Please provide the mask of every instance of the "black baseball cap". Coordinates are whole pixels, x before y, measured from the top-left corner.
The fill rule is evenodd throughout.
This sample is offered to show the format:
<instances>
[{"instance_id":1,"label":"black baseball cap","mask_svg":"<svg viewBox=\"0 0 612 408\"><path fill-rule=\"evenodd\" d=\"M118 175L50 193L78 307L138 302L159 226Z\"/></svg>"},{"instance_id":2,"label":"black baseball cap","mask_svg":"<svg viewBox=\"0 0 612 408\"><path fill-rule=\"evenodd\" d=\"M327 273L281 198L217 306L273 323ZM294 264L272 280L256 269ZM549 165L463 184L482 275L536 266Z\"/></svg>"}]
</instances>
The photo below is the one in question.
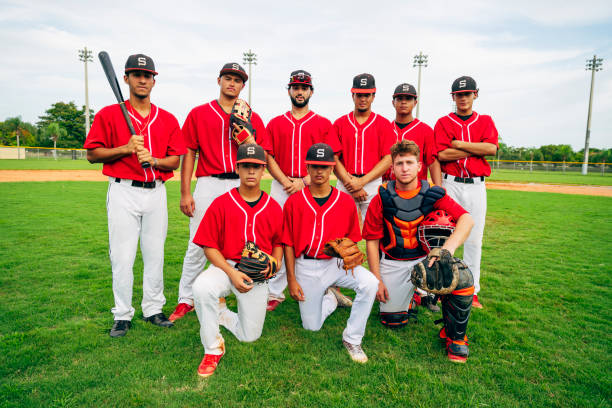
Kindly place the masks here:
<instances>
[{"instance_id":1,"label":"black baseball cap","mask_svg":"<svg viewBox=\"0 0 612 408\"><path fill-rule=\"evenodd\" d=\"M242 66L240 64L236 63L226 63L222 68L219 74L219 76L221 76L228 73L237 75L242 78L243 82L245 82L248 80L248 76L246 72Z\"/></svg>"},{"instance_id":2,"label":"black baseball cap","mask_svg":"<svg viewBox=\"0 0 612 408\"><path fill-rule=\"evenodd\" d=\"M125 73L133 71L143 71L151 73L156 76L159 73L155 71L155 66L153 61L150 57L143 54L135 54L129 56L126 62L125 67Z\"/></svg>"},{"instance_id":3,"label":"black baseball cap","mask_svg":"<svg viewBox=\"0 0 612 408\"><path fill-rule=\"evenodd\" d=\"M266 158L264 150L261 146L253 143L247 143L239 146L237 153L237 159L236 163L247 163L266 164Z\"/></svg>"},{"instance_id":4,"label":"black baseball cap","mask_svg":"<svg viewBox=\"0 0 612 408\"><path fill-rule=\"evenodd\" d=\"M373 75L365 73L357 75L353 79L353 86L351 90L352 93L376 93L375 80Z\"/></svg>"},{"instance_id":5,"label":"black baseball cap","mask_svg":"<svg viewBox=\"0 0 612 408\"><path fill-rule=\"evenodd\" d=\"M288 86L290 87L291 85L298 84L310 86L312 90L313 89L312 80L311 74L304 70L296 70L298 71L294 71L290 74L290 78Z\"/></svg>"},{"instance_id":6,"label":"black baseball cap","mask_svg":"<svg viewBox=\"0 0 612 408\"><path fill-rule=\"evenodd\" d=\"M306 157L305 164L318 165L322 165L326 166L335 165L334 154L332 148L328 144L322 143L316 143L309 148L307 152Z\"/></svg>"},{"instance_id":7,"label":"black baseball cap","mask_svg":"<svg viewBox=\"0 0 612 408\"><path fill-rule=\"evenodd\" d=\"M479 92L477 87L476 82L472 77L468 76L462 76L453 81L452 87L451 94L462 92Z\"/></svg>"},{"instance_id":8,"label":"black baseball cap","mask_svg":"<svg viewBox=\"0 0 612 408\"><path fill-rule=\"evenodd\" d=\"M403 95L412 96L416 98L417 98L417 92L414 86L410 84L406 83L402 83L396 87L393 94L393 98L394 98L399 95Z\"/></svg>"}]
</instances>

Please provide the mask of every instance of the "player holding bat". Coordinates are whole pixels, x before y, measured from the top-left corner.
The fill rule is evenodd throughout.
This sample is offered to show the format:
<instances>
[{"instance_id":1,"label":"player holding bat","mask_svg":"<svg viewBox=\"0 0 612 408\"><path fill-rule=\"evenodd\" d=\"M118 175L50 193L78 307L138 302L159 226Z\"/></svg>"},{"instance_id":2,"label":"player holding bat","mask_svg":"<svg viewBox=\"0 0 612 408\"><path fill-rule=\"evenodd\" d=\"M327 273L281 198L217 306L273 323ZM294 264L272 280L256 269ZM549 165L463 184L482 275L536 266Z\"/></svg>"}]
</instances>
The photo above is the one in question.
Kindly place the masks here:
<instances>
[{"instance_id":1,"label":"player holding bat","mask_svg":"<svg viewBox=\"0 0 612 408\"><path fill-rule=\"evenodd\" d=\"M125 65L124 81L129 87L129 100L123 102L136 134L131 134L130 128L122 112L122 106L118 104L107 106L97 113L84 145L87 150L87 159L92 163L103 163L103 173L109 177L109 185L107 195L107 207L109 238L109 252L112 271L113 291L115 304L111 311L114 316L114 323L110 333L110 337L120 337L125 335L130 327L135 310L132 306L133 266L139 239L144 264L142 309L144 320L163 327L169 327L173 325L161 311L165 301L163 286L164 247L168 224L166 192L164 182L173 176L173 170L178 168L180 155L185 154L186 150L179 125L174 116L151 103L150 95L155 83L156 68L151 58L141 53L129 57ZM100 59L108 74L110 58ZM149 162L150 166L142 165Z\"/></svg>"}]
</instances>

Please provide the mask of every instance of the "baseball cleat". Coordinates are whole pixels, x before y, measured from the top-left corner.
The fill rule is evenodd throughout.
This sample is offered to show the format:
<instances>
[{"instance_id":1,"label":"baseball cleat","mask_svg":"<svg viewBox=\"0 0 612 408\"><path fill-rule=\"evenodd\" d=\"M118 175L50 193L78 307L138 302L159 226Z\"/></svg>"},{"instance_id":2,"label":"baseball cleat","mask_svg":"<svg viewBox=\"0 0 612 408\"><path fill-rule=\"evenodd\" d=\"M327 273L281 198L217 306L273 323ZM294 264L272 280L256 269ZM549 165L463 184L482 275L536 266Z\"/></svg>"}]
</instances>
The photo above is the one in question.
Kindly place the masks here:
<instances>
[{"instance_id":1,"label":"baseball cleat","mask_svg":"<svg viewBox=\"0 0 612 408\"><path fill-rule=\"evenodd\" d=\"M278 306L281 302L278 300L275 299L268 301L266 309L268 311L274 311Z\"/></svg>"},{"instance_id":2,"label":"baseball cleat","mask_svg":"<svg viewBox=\"0 0 612 408\"><path fill-rule=\"evenodd\" d=\"M113 325L109 333L110 337L121 337L125 336L127 332L131 327L131 321L125 320L115 320Z\"/></svg>"},{"instance_id":3,"label":"baseball cleat","mask_svg":"<svg viewBox=\"0 0 612 408\"><path fill-rule=\"evenodd\" d=\"M463 340L451 340L447 338L446 341L447 357L451 362L460 363L465 363L469 354L468 342L467 341L467 336L465 336Z\"/></svg>"},{"instance_id":4,"label":"baseball cleat","mask_svg":"<svg viewBox=\"0 0 612 408\"><path fill-rule=\"evenodd\" d=\"M347 350L352 360L359 363L365 363L369 360L367 356L360 345L354 345L343 340L343 344Z\"/></svg>"},{"instance_id":5,"label":"baseball cleat","mask_svg":"<svg viewBox=\"0 0 612 408\"><path fill-rule=\"evenodd\" d=\"M179 303L173 312L168 319L170 322L174 322L179 319L185 316L186 314L194 309L194 306L190 305L186 303Z\"/></svg>"},{"instance_id":6,"label":"baseball cleat","mask_svg":"<svg viewBox=\"0 0 612 408\"><path fill-rule=\"evenodd\" d=\"M216 369L221 358L224 354L217 355L209 354L205 354L205 355L198 368L197 372L199 376L205 378L213 375Z\"/></svg>"},{"instance_id":7,"label":"baseball cleat","mask_svg":"<svg viewBox=\"0 0 612 408\"><path fill-rule=\"evenodd\" d=\"M148 317L144 317L143 320L151 323L157 326L169 328L174 326L174 325L163 313L159 313Z\"/></svg>"},{"instance_id":8,"label":"baseball cleat","mask_svg":"<svg viewBox=\"0 0 612 408\"><path fill-rule=\"evenodd\" d=\"M351 298L341 293L339 288L330 287L328 290L330 292L335 296L339 307L352 307L353 303Z\"/></svg>"},{"instance_id":9,"label":"baseball cleat","mask_svg":"<svg viewBox=\"0 0 612 408\"><path fill-rule=\"evenodd\" d=\"M478 295L474 295L473 298L472 303L472 307L476 308L483 309L483 307L481 303L479 302Z\"/></svg>"}]
</instances>

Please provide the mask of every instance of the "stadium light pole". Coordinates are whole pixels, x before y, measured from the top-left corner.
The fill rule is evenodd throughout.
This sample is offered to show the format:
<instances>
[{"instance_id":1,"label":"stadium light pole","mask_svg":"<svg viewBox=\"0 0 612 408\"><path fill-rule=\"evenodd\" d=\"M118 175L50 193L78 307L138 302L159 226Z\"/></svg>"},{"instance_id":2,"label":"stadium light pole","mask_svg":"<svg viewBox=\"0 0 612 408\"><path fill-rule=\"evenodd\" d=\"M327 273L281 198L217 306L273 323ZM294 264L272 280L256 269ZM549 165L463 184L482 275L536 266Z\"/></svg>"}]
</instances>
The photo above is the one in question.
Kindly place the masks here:
<instances>
[{"instance_id":1,"label":"stadium light pole","mask_svg":"<svg viewBox=\"0 0 612 408\"><path fill-rule=\"evenodd\" d=\"M592 109L592 104L594 84L595 72L599 71L603 68L601 68L603 60L602 58L597 58L595 54L592 59L587 60L585 70L592 71L591 78L590 94L589 101L586 134L585 139L584 158L582 168L582 175L587 175L588 171L589 151L590 130L590 126Z\"/></svg>"},{"instance_id":2,"label":"stadium light pole","mask_svg":"<svg viewBox=\"0 0 612 408\"><path fill-rule=\"evenodd\" d=\"M93 62L92 51L87 49L85 46L83 50L79 50L79 60L84 62L85 84L85 137L88 134L90 127L89 99L88 98L88 75L87 62Z\"/></svg>"},{"instance_id":3,"label":"stadium light pole","mask_svg":"<svg viewBox=\"0 0 612 408\"><path fill-rule=\"evenodd\" d=\"M423 54L422 51L418 53L420 54L414 56L413 67L418 67L418 75L417 94L419 99L421 96L420 90L421 80L421 66L427 67L428 60L428 56ZM419 111L420 101L416 108L416 118L420 117L419 116Z\"/></svg>"},{"instance_id":4,"label":"stadium light pole","mask_svg":"<svg viewBox=\"0 0 612 408\"><path fill-rule=\"evenodd\" d=\"M249 86L248 89L248 102L250 106L251 104L251 94L252 76L251 71L252 73L252 65L257 65L257 55L249 49L248 52L243 53L243 63L248 65Z\"/></svg>"}]
</instances>

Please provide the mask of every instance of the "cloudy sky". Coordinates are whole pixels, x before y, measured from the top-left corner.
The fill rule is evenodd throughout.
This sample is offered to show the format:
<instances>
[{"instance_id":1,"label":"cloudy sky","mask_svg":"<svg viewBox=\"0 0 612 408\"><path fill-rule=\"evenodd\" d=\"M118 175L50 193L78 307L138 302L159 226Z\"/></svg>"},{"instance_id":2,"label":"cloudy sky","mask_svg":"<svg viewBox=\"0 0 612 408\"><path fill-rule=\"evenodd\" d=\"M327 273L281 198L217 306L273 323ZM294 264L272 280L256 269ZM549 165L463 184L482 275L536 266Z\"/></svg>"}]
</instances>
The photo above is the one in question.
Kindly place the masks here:
<instances>
[{"instance_id":1,"label":"cloudy sky","mask_svg":"<svg viewBox=\"0 0 612 408\"><path fill-rule=\"evenodd\" d=\"M85 46L94 51L108 50L116 69L120 73L128 55L141 52L153 57L159 74L152 101L176 115L181 124L191 108L218 97L216 78L222 64L231 61L241 62L243 52L251 48L259 58L253 72L252 106L267 121L289 109L286 85L290 71L301 68L313 73L315 91L310 108L333 120L352 109L350 90L353 75L367 71L375 76L378 90L373 110L392 119L391 95L396 84L407 82L417 85L417 69L412 67L413 56L421 51L429 56L429 66L422 71L420 118L432 126L439 117L451 111L450 85L457 76L470 75L476 79L481 93L474 110L492 115L504 142L518 147L566 143L579 150L584 144L591 73L584 70L586 59L596 54L604 59L603 70L596 75L590 146L612 148L612 4L608 1L451 1L277 1L236 2L184 1L169 7L169 2L67 1L0 1L0 120L17 115L32 123L55 101L71 101L84 105L84 70L77 51ZM90 105L97 110L114 101L97 58L89 67Z\"/></svg>"}]
</instances>

